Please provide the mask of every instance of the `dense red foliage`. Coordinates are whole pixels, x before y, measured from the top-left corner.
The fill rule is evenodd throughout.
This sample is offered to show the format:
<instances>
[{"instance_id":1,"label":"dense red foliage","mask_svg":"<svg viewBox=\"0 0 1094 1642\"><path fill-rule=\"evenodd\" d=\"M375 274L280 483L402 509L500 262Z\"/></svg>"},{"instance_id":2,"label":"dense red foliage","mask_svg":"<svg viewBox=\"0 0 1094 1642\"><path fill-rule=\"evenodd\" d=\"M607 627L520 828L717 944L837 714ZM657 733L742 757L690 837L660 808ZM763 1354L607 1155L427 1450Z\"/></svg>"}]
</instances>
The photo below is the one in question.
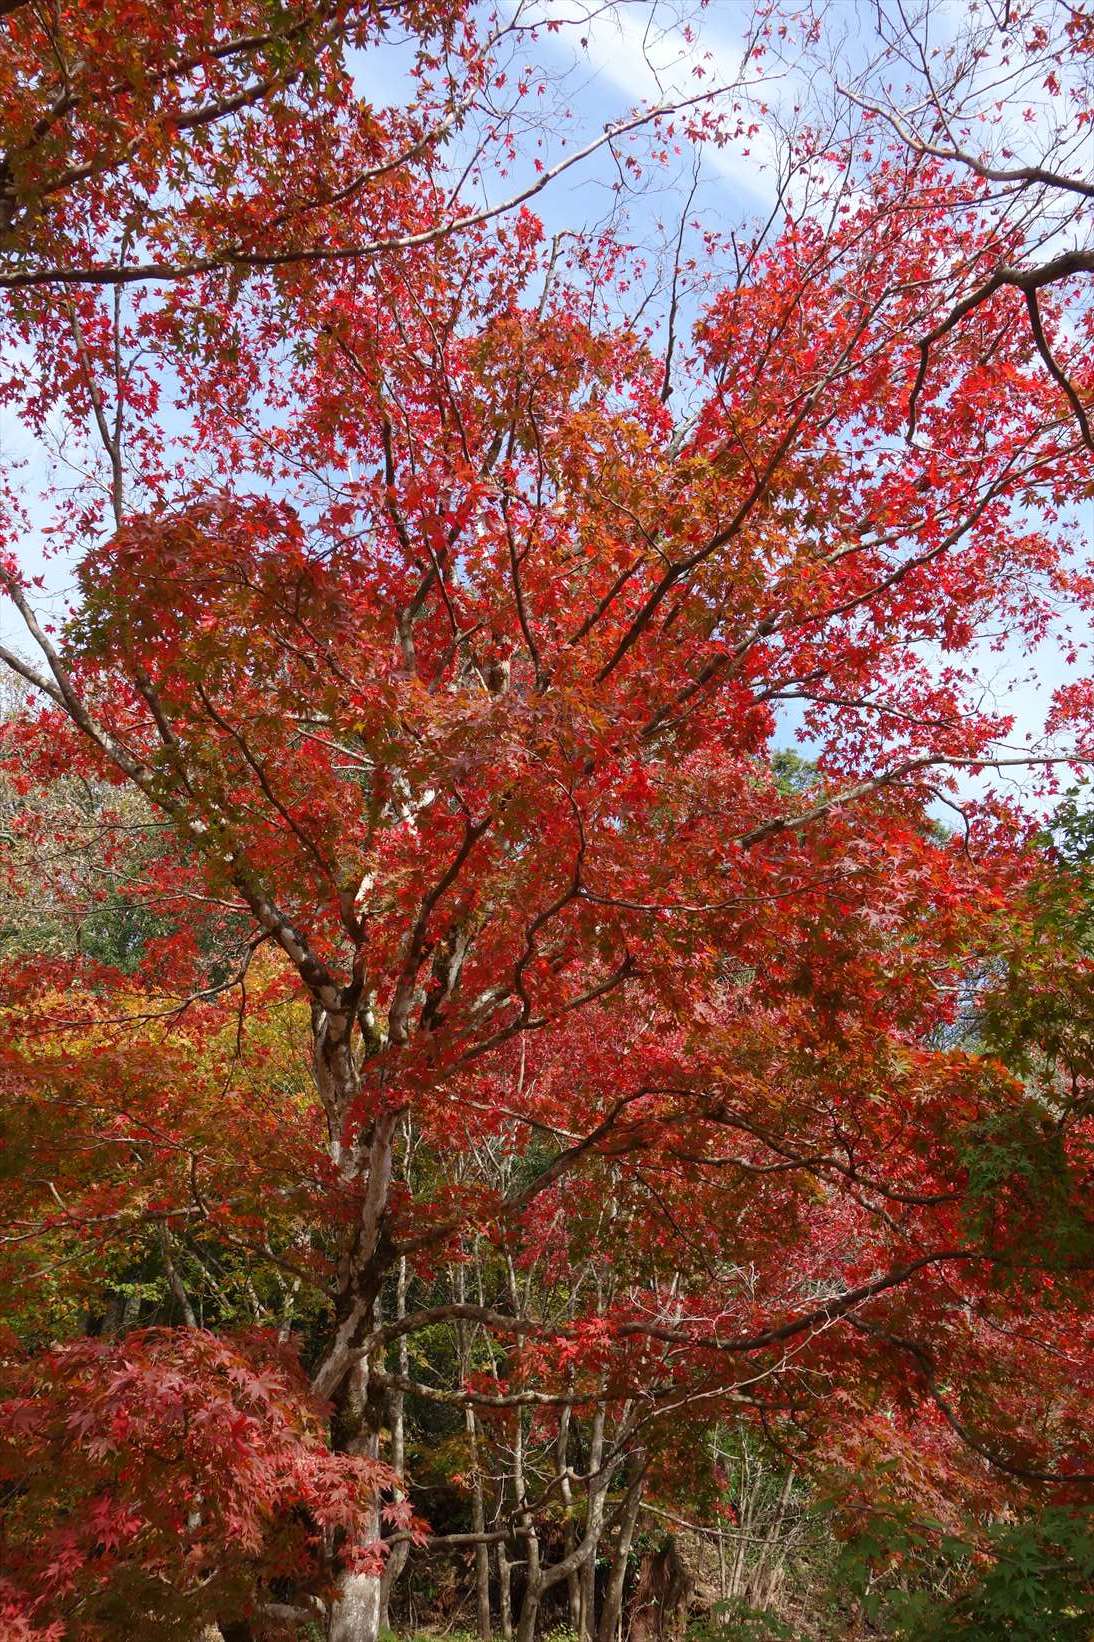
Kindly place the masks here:
<instances>
[{"instance_id":1,"label":"dense red foliage","mask_svg":"<svg viewBox=\"0 0 1094 1642\"><path fill-rule=\"evenodd\" d=\"M1089 690L1059 692L1049 752L1019 753L977 683L982 644L1000 631L1035 642L1091 594L1068 528L1093 479L1074 405L1021 318L1020 291L1001 284L949 326L954 266L976 271L999 250L984 179L893 139L862 171L805 138L820 192L737 255L712 235L707 255L726 271L675 360L625 307L634 252L608 231L562 250L526 208L495 224L440 196L434 136L470 111L490 55L457 7L396 7L421 44L422 94L398 114L357 99L347 50L371 46L386 9L344 4L279 8L273 34L239 44L266 7L61 6L72 83L46 116L38 7L10 7L0 98L11 98L10 318L22 348L3 389L32 427L90 428L102 469L61 511L60 539L79 549L77 607L56 632L36 620L9 510L2 575L37 652L7 656L37 699L6 731L9 766L24 795L61 778L132 796L159 829L143 851L116 837L107 858L162 923L128 975L73 959L11 964L3 1081L15 1186L5 1281L22 1285L28 1245L69 1263L81 1303L140 1241L212 1239L313 1296L312 1390L334 1406L331 1454L277 1350L189 1328L67 1345L18 1370L2 1419L11 1479L9 1613L50 1623L76 1595L88 1637L128 1610L160 1624L155 1582L171 1583L180 1623L252 1606L291 1571L294 1602L352 1580L371 1520L350 1494L385 1483L376 1400L390 1346L458 1310L446 1304L391 1317L391 1277L401 1258L422 1284L477 1237L560 1288L594 1243L606 1278L557 1310L487 1294L458 1313L496 1339L503 1369L461 1392L490 1419L539 1400L625 1408L611 1466L675 1449L688 1422L740 1414L796 1455L857 1468L944 1509L1089 1492L1090 1065L1047 1061L1035 1030L1019 1067L955 1042L954 1025L1010 972L1037 978L1028 911L1043 864L1028 818L997 792L960 799L958 772L1071 761L1094 755ZM791 703L816 754L804 773L774 754ZM937 825L938 797L960 805L959 831ZM1088 985L1088 960L1071 953L1068 985Z\"/></svg>"},{"instance_id":2,"label":"dense red foliage","mask_svg":"<svg viewBox=\"0 0 1094 1642\"><path fill-rule=\"evenodd\" d=\"M160 1633L190 1637L223 1612L248 1611L271 1580L290 1578L295 1589L325 1589L336 1536L361 1534L372 1494L391 1480L386 1466L330 1453L298 1370L268 1338L221 1340L199 1330L144 1330L115 1345L95 1339L61 1346L24 1368L6 1371L0 1422L0 1483L12 1493L3 1521L0 1614L7 1621L44 1616L46 1636L94 1637L143 1613ZM362 1554L377 1564L378 1546Z\"/></svg>"}]
</instances>

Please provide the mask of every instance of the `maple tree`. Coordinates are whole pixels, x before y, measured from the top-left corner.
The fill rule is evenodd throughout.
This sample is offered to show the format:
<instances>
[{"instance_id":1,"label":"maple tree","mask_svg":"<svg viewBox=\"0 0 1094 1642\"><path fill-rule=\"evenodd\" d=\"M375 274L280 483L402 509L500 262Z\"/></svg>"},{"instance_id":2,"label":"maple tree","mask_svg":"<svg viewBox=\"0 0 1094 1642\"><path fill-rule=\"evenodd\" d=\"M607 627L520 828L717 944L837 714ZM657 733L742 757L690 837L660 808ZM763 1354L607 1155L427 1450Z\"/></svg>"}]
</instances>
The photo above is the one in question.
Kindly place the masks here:
<instances>
[{"instance_id":1,"label":"maple tree","mask_svg":"<svg viewBox=\"0 0 1094 1642\"><path fill-rule=\"evenodd\" d=\"M950 305L918 340L919 361L909 406L911 428L934 346L1001 291L1016 296L1043 364L1066 396L1088 449L1094 445L1084 394L1069 355L1079 353L1076 335L1060 336L1041 308L1062 287L1072 287L1094 271L1088 203L1094 192L1084 169L1084 151L1094 110L1094 20L1087 6L1046 7L1020 2L997 12L991 5L972 5L959 28L950 28L930 3L913 16L899 7L879 9L876 49L865 61L841 63L836 76L839 93L863 118L858 138L869 146L879 125L919 161L942 161L954 175L966 178L969 199L978 199L994 230L990 241L970 260L957 259L949 272ZM1072 308L1073 322L1088 336L1089 304L1086 299ZM816 42L826 37L818 16L803 18L806 36Z\"/></svg>"},{"instance_id":2,"label":"maple tree","mask_svg":"<svg viewBox=\"0 0 1094 1642\"><path fill-rule=\"evenodd\" d=\"M698 1436L719 1421L744 1422L797 1461L853 1477L843 1510L989 1511L1089 1499L1089 1051L1044 1000L1089 989L1090 953L1045 941L1046 864L1033 821L994 787L970 800L959 773L1038 769L1045 791L1094 748L1089 687L1058 691L1045 750L1010 747L1011 718L979 702L978 645L1000 627L1036 643L1092 591L1070 548L1070 514L1090 493L1083 361L1050 352L1082 301L1017 326L1006 280L954 312L954 276L999 256L983 169L879 131L868 154L808 127L794 137L803 179L752 241L704 237L705 297L685 340L674 276L661 331L631 304L637 257L622 221L552 238L526 202L573 159L538 153L538 70L506 91L505 51L534 49L530 19L503 25L452 5L7 7L3 269L13 349L1 391L32 432L63 428L85 478L51 498L79 580L73 609L51 622L18 556L27 511L9 473L0 580L26 637L0 654L30 694L3 729L14 888L33 859L65 917L125 908L128 938L108 948L18 941L5 957L5 1291L21 1343L5 1349L3 1544L15 1568L0 1596L30 1635L113 1636L138 1612L150 1634L324 1621L336 1642L371 1642L420 1525L408 1495L406 1408L455 1409L472 1524L429 1541L475 1554L481 1630L489 1631L491 1556L510 1603L508 1546L524 1561L516 1635L530 1642L551 1592L564 1587L585 1634L612 1642L642 1495L707 1487ZM723 110L710 93L628 112L574 152L611 151L634 178L676 143L731 142L753 123L743 89ZM355 93L353 59L398 23L415 43L407 106L378 110ZM442 150L458 136L469 177L535 160L489 208L452 180ZM983 1046L953 1040L968 998L1009 1025ZM776 753L783 713L796 711L814 757L800 768ZM163 1297L173 1328L139 1328L142 1284ZM594 1557L610 1538L612 1574L598 1618ZM567 1503L563 1543L550 1536L553 1500ZM753 53L778 24L758 12ZM309 1384L285 1355L297 1333Z\"/></svg>"},{"instance_id":3,"label":"maple tree","mask_svg":"<svg viewBox=\"0 0 1094 1642\"><path fill-rule=\"evenodd\" d=\"M330 1554L333 1535L353 1534L370 1495L391 1477L382 1465L330 1454L304 1395L267 1341L226 1344L205 1331L146 1331L130 1344L112 1346L98 1339L67 1346L16 1374L4 1390L4 1472L20 1484L5 1514L5 1571L0 1587L1 1612L16 1621L60 1595L63 1606L74 1606L86 1630L124 1626L143 1613L162 1634L196 1635L203 1621L248 1605L255 1581L290 1577L299 1596L312 1566ZM55 1475L60 1467L65 1479L63 1509L59 1514ZM65 1635L65 1627L55 1623L45 1634Z\"/></svg>"}]
</instances>

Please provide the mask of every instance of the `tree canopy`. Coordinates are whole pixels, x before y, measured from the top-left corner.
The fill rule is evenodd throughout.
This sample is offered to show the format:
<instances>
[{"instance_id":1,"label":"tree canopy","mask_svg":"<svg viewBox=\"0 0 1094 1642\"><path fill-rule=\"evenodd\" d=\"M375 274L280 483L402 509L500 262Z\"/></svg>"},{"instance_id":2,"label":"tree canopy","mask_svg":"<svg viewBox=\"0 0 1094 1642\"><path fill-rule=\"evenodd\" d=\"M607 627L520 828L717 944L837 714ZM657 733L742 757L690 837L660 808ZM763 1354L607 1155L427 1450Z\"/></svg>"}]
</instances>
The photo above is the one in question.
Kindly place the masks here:
<instances>
[{"instance_id":1,"label":"tree canopy","mask_svg":"<svg viewBox=\"0 0 1094 1642\"><path fill-rule=\"evenodd\" d=\"M933 46L932 20L881 5L870 58L827 11L758 4L727 72L703 53L704 21L619 5L695 61L692 86L585 121L560 51L583 52L598 16L420 0L218 0L0 4L0 271L5 411L39 455L1 470L0 586L18 631L0 649L14 688L0 734L4 841L0 1421L0 1615L14 1637L317 1635L374 1642L419 1562L471 1557L481 1634L496 1621L531 1642L561 1592L583 1637L615 1642L640 1512L739 1513L714 1433L806 1480L863 1547L882 1518L944 1561L958 1543L977 1565L1032 1544L1039 1602L1091 1578L1075 1525L1092 1492L1090 826L1080 784L1094 754L1094 694L1081 666L1053 694L1036 741L984 684L992 652L1056 642L1077 662L1094 589L1076 531L1092 496L1089 122L1094 25L1086 9L1019 1ZM722 228L679 177L752 149L769 154L767 220ZM1000 1595L990 1576L953 1601L988 1636ZM561 189L591 175L593 188L556 232Z\"/></svg>"}]
</instances>

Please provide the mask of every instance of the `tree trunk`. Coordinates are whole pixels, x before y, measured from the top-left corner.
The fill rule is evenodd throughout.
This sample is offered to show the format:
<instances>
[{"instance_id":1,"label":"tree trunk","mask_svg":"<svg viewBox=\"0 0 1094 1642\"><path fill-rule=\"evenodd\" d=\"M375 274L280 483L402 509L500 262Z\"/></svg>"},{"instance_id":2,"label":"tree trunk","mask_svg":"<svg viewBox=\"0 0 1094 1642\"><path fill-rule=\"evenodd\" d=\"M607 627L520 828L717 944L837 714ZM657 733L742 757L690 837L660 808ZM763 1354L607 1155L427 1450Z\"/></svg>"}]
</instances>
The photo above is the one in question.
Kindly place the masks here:
<instances>
[{"instance_id":1,"label":"tree trunk","mask_svg":"<svg viewBox=\"0 0 1094 1642\"><path fill-rule=\"evenodd\" d=\"M615 1642L621 1622L627 1566L642 1497L641 1472L628 1497L625 1511L620 1523L597 1633L597 1642Z\"/></svg>"},{"instance_id":2,"label":"tree trunk","mask_svg":"<svg viewBox=\"0 0 1094 1642\"><path fill-rule=\"evenodd\" d=\"M405 1397L402 1389L392 1388L388 1394L388 1423L391 1434L390 1461L392 1468L402 1478L405 1467ZM381 1582L379 1628L381 1632L390 1629L389 1612L391 1593L408 1560L410 1545L403 1539L389 1550ZM401 1321L406 1315L407 1262L404 1255L399 1261L396 1295L395 1318ZM397 1345L399 1373L404 1380L409 1374L409 1353L406 1335L401 1335ZM395 1489L395 1500L405 1498L403 1490Z\"/></svg>"},{"instance_id":3,"label":"tree trunk","mask_svg":"<svg viewBox=\"0 0 1094 1642\"><path fill-rule=\"evenodd\" d=\"M535 1533L532 1515L527 1506L526 1481L524 1467L524 1416L519 1408L516 1413L515 1436L513 1455L513 1476L515 1493L519 1508L518 1522L522 1531L527 1563L527 1581L516 1633L517 1642L533 1642L541 1588L539 1543Z\"/></svg>"},{"instance_id":4,"label":"tree trunk","mask_svg":"<svg viewBox=\"0 0 1094 1642\"><path fill-rule=\"evenodd\" d=\"M478 1633L483 1642L490 1642L492 1632L491 1617L489 1546L484 1540L475 1545L476 1595L476 1606ZM478 1468L479 1462L476 1442L474 1438L476 1421L473 1411L468 1411L473 1437L473 1461L475 1465L472 1507L472 1526L475 1534L483 1534L485 1530L485 1515L481 1474Z\"/></svg>"},{"instance_id":5,"label":"tree trunk","mask_svg":"<svg viewBox=\"0 0 1094 1642\"><path fill-rule=\"evenodd\" d=\"M511 1595L511 1568L504 1544L499 1544L497 1550L498 1579L499 1589L499 1615L504 1642L513 1642L512 1604Z\"/></svg>"},{"instance_id":6,"label":"tree trunk","mask_svg":"<svg viewBox=\"0 0 1094 1642\"><path fill-rule=\"evenodd\" d=\"M341 1250L333 1299L336 1326L313 1376L312 1389L319 1398L338 1404L348 1378L354 1371L357 1349L373 1325L375 1305L395 1257L385 1233L397 1138L407 1107L381 1109L364 1134L352 1126L350 1114L361 1087L359 1056L354 1047L354 1027L362 1023L360 1013L343 988L338 1008L312 1003L312 1070L327 1126L329 1156L344 1188L360 1194L359 1216ZM363 1053L379 1046L378 1038L363 1045Z\"/></svg>"},{"instance_id":7,"label":"tree trunk","mask_svg":"<svg viewBox=\"0 0 1094 1642\"><path fill-rule=\"evenodd\" d=\"M369 1362L356 1355L357 1347L378 1321L377 1310L384 1277L394 1258L383 1234L393 1168L395 1136L402 1118L401 1110L381 1113L373 1124L365 1167L343 1148L337 1103L346 1099L350 1085L356 1086L356 1075L342 1043L332 1051L317 1028L316 1061L321 1093L330 1113L332 1098L336 1104L331 1125L331 1156L347 1180L362 1180L361 1210L354 1237L346 1249L340 1265L336 1304L337 1328L312 1381L315 1392L333 1402L332 1439L336 1451L378 1458L384 1407L369 1384ZM329 1616L328 1642L378 1642L383 1607L382 1576L346 1571L340 1576ZM382 1534L379 1500L369 1510L367 1540L380 1541Z\"/></svg>"},{"instance_id":8,"label":"tree trunk","mask_svg":"<svg viewBox=\"0 0 1094 1642\"><path fill-rule=\"evenodd\" d=\"M542 1591L542 1587L539 1581L533 1583L529 1581L521 1606L521 1610L514 1642L534 1642L538 1612Z\"/></svg>"},{"instance_id":9,"label":"tree trunk","mask_svg":"<svg viewBox=\"0 0 1094 1642\"><path fill-rule=\"evenodd\" d=\"M392 1591L407 1563L410 1548L406 1541L402 1541L390 1549L381 1581L380 1612L378 1626L379 1634L391 1630L389 1609Z\"/></svg>"},{"instance_id":10,"label":"tree trunk","mask_svg":"<svg viewBox=\"0 0 1094 1642\"><path fill-rule=\"evenodd\" d=\"M328 1631L329 1642L376 1642L380 1628L381 1594L381 1579L374 1575L351 1573L342 1576L335 1601L332 1606Z\"/></svg>"},{"instance_id":11,"label":"tree trunk","mask_svg":"<svg viewBox=\"0 0 1094 1642\"><path fill-rule=\"evenodd\" d=\"M573 1495L568 1473L569 1459L569 1439L573 1408L568 1403L561 1411L556 1449L558 1471L562 1478L561 1491L565 1514L564 1537L564 1553L568 1556L575 1547L576 1537L573 1513ZM571 1626L581 1638L586 1637L584 1589L579 1571L575 1568L567 1577L569 1614Z\"/></svg>"},{"instance_id":12,"label":"tree trunk","mask_svg":"<svg viewBox=\"0 0 1094 1642\"><path fill-rule=\"evenodd\" d=\"M597 1627L596 1606L596 1554L599 1542L599 1521L602 1515L602 1505L606 1491L597 1481L590 1481L588 1488L588 1501L586 1517L586 1533L596 1526L596 1536L591 1555L575 1576L580 1580L581 1642L592 1642ZM605 1418L603 1406L598 1406L593 1417L588 1467L591 1478L599 1469L603 1459Z\"/></svg>"},{"instance_id":13,"label":"tree trunk","mask_svg":"<svg viewBox=\"0 0 1094 1642\"><path fill-rule=\"evenodd\" d=\"M340 1575L330 1613L328 1629L328 1642L378 1642L383 1598L381 1575L347 1570ZM374 1408L369 1393L369 1363L361 1360L352 1370L336 1409L337 1418L344 1431L352 1433L342 1444L345 1451L375 1459L379 1452L379 1411ZM366 1542L380 1541L382 1530L380 1504L377 1498L368 1511L366 1522Z\"/></svg>"},{"instance_id":14,"label":"tree trunk","mask_svg":"<svg viewBox=\"0 0 1094 1642\"><path fill-rule=\"evenodd\" d=\"M594 1560L603 1527L604 1509L612 1474L616 1468L616 1461L595 1484L590 1484L589 1518L583 1538L573 1551L558 1564L542 1570L536 1558L534 1575L531 1557L529 1563L529 1581L522 1607L516 1642L534 1642L536 1620L540 1603L544 1595L555 1585L566 1578L573 1569L584 1569ZM638 1492L640 1480L632 1484L622 1506L622 1515L629 1509L631 1491Z\"/></svg>"},{"instance_id":15,"label":"tree trunk","mask_svg":"<svg viewBox=\"0 0 1094 1642\"><path fill-rule=\"evenodd\" d=\"M465 1408L465 1429L467 1434L472 1484L472 1531L478 1535L484 1535L486 1526L478 1422L474 1408L469 1405ZM491 1629L489 1545L481 1539L475 1546L475 1577L477 1630L482 1642L490 1642ZM466 1326L461 1320L457 1325L457 1334L461 1383L466 1380L471 1368L470 1343ZM463 1262L456 1266L453 1288L454 1297L462 1306L466 1301L466 1277Z\"/></svg>"}]
</instances>

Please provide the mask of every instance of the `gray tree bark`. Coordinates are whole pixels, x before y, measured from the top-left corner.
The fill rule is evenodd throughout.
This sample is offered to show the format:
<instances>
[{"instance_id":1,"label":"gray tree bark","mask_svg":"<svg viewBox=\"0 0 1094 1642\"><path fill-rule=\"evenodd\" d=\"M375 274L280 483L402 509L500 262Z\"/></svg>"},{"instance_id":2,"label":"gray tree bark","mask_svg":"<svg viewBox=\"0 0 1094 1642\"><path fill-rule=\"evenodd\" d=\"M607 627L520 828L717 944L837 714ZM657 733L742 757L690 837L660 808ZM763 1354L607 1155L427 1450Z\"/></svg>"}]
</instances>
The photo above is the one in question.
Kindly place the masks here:
<instances>
[{"instance_id":1,"label":"gray tree bark","mask_svg":"<svg viewBox=\"0 0 1094 1642\"><path fill-rule=\"evenodd\" d=\"M642 1500L642 1469L639 1465L638 1474L630 1490L613 1552L608 1582L597 1630L597 1642L616 1642L621 1620L628 1560Z\"/></svg>"}]
</instances>

